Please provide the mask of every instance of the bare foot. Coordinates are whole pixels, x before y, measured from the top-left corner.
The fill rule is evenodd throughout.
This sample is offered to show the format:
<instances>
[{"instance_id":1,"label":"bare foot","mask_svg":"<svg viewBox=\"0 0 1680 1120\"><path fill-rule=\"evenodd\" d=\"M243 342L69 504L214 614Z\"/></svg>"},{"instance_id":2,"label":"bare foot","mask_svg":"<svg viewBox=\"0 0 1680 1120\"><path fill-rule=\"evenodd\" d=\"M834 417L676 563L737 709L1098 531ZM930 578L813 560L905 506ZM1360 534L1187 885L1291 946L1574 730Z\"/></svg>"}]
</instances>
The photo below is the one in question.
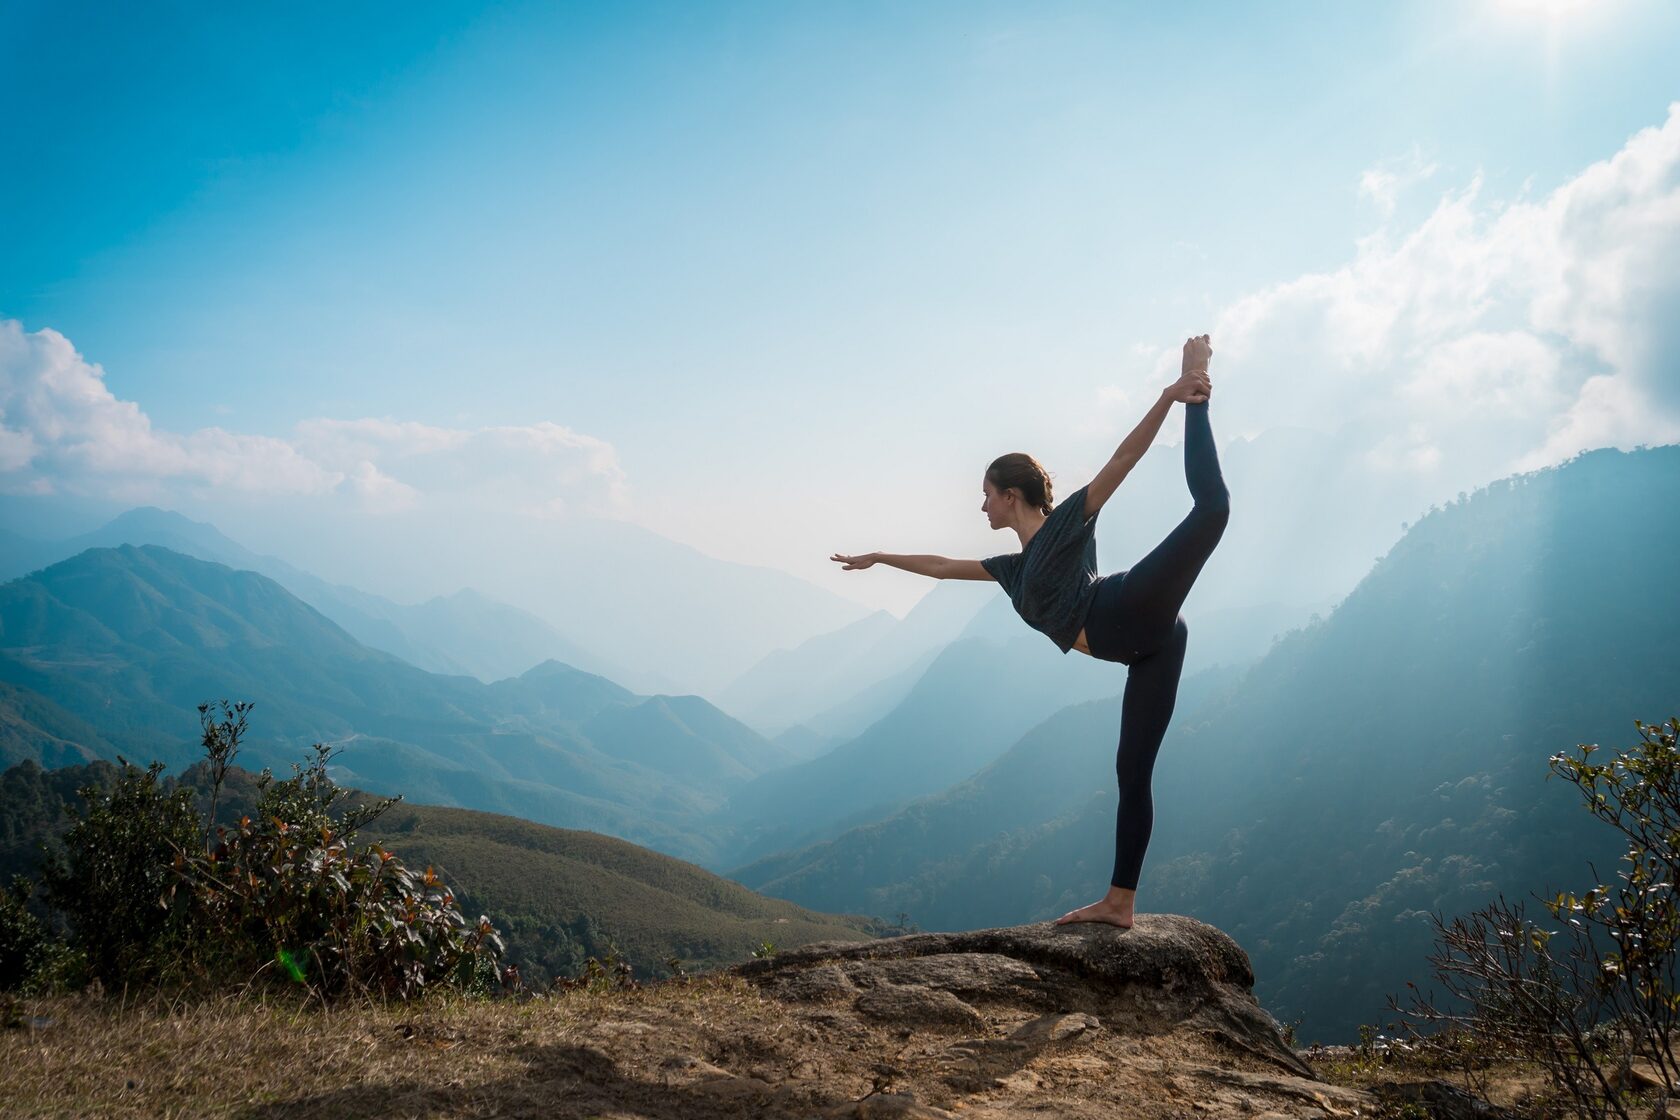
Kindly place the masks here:
<instances>
[{"instance_id":1,"label":"bare foot","mask_svg":"<svg viewBox=\"0 0 1680 1120\"><path fill-rule=\"evenodd\" d=\"M1106 899L1074 910L1056 919L1055 924L1059 925L1080 922L1104 922L1125 929L1131 928L1133 921L1132 907Z\"/></svg>"}]
</instances>

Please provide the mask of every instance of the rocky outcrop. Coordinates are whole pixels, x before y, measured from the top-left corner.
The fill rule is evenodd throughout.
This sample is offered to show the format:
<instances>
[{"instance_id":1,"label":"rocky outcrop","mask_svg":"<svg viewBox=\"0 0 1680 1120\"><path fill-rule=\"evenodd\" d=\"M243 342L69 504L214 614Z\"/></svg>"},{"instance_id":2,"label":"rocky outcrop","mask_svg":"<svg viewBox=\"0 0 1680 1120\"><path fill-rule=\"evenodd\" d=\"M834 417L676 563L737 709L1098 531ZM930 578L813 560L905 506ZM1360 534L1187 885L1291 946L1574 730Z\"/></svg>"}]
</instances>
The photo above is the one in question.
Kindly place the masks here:
<instances>
[{"instance_id":1,"label":"rocky outcrop","mask_svg":"<svg viewBox=\"0 0 1680 1120\"><path fill-rule=\"evenodd\" d=\"M1366 1094L1327 1085L1286 1043L1276 1022L1254 1001L1249 958L1231 938L1207 924L1173 915L1142 915L1130 931L1099 924L1042 924L952 933L924 933L875 941L817 943L737 966L734 971L814 1025L825 1043L891 1055L874 1066L874 1089L855 1100L834 1102L817 1114L835 1117L916 1116L1003 1116L1040 1110L1059 1116L1262 1115L1312 1116L1369 1114L1373 1099Z\"/></svg>"}]
</instances>

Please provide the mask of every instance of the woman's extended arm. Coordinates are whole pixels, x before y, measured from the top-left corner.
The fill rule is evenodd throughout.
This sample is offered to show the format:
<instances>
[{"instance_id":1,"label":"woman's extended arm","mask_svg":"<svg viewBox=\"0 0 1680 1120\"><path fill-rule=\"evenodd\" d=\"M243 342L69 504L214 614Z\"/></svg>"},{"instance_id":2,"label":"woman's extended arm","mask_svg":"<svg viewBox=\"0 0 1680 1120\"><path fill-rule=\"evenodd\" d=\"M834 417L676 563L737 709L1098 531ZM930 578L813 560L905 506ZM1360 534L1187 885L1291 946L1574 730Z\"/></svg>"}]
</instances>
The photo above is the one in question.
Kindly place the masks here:
<instances>
[{"instance_id":1,"label":"woman's extended arm","mask_svg":"<svg viewBox=\"0 0 1680 1120\"><path fill-rule=\"evenodd\" d=\"M977 580L993 578L977 560L959 560L931 554L900 555L876 552L851 556L833 554L830 559L843 563L843 570L865 569L876 563L880 563L914 573L940 579L951 578Z\"/></svg>"},{"instance_id":2,"label":"woman's extended arm","mask_svg":"<svg viewBox=\"0 0 1680 1120\"><path fill-rule=\"evenodd\" d=\"M1212 388L1206 369L1212 350L1205 335L1185 341L1181 379L1162 391L1160 396L1086 488L1085 516L1089 518L1097 513L1152 444L1173 402L1199 403L1207 400Z\"/></svg>"}]
</instances>

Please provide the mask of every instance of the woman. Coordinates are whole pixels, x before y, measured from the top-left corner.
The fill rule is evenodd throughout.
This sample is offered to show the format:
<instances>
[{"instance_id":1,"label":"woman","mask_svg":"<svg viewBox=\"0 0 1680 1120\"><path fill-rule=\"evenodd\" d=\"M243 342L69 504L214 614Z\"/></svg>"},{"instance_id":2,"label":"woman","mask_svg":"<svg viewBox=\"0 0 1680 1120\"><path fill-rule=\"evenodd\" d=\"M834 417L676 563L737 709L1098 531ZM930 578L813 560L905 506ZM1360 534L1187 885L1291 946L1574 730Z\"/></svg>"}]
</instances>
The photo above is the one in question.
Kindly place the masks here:
<instances>
[{"instance_id":1,"label":"woman","mask_svg":"<svg viewBox=\"0 0 1680 1120\"><path fill-rule=\"evenodd\" d=\"M865 569L878 562L935 578L994 579L1005 589L1020 616L1067 652L1071 649L1128 666L1117 758L1120 799L1117 813L1115 865L1106 897L1063 915L1056 924L1093 921L1132 927L1136 889L1153 822L1151 776L1156 756L1172 714L1186 649L1187 628L1179 612L1193 584L1220 539L1228 520L1229 500L1216 455L1208 417L1210 340L1205 334L1185 341L1180 379L1168 387L1092 481L1053 507L1050 479L1036 459L1017 452L993 461L983 478L984 510L993 528L1012 528L1019 536L1022 551L978 560L956 560L935 555L832 555L847 570ZM1174 402L1185 403L1185 470L1194 505L1188 516L1133 568L1101 577L1096 570L1094 530L1098 512L1149 447Z\"/></svg>"}]
</instances>

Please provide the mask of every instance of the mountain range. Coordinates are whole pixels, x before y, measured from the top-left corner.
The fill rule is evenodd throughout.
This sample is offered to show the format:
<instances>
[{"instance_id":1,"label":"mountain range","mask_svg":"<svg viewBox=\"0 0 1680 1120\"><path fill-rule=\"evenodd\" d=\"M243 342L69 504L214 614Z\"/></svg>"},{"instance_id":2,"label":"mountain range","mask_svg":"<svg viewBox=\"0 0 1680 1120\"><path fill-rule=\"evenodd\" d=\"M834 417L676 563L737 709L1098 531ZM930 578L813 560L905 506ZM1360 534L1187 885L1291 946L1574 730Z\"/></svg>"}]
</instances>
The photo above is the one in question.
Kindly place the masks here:
<instances>
[{"instance_id":1,"label":"mountain range","mask_svg":"<svg viewBox=\"0 0 1680 1120\"><path fill-rule=\"evenodd\" d=\"M696 697L641 696L600 677L552 661L490 685L471 677L432 674L367 646L268 578L150 546L94 549L0 586L0 675L6 719L2 762L57 761L116 754L181 766L196 758L196 705L222 697L255 701L258 732L249 747L254 762L284 766L313 741L342 744L342 777L376 792L401 792L424 802L507 812L558 826L597 829L686 857L707 855L707 840L687 826L745 781L796 757Z\"/></svg>"}]
</instances>

